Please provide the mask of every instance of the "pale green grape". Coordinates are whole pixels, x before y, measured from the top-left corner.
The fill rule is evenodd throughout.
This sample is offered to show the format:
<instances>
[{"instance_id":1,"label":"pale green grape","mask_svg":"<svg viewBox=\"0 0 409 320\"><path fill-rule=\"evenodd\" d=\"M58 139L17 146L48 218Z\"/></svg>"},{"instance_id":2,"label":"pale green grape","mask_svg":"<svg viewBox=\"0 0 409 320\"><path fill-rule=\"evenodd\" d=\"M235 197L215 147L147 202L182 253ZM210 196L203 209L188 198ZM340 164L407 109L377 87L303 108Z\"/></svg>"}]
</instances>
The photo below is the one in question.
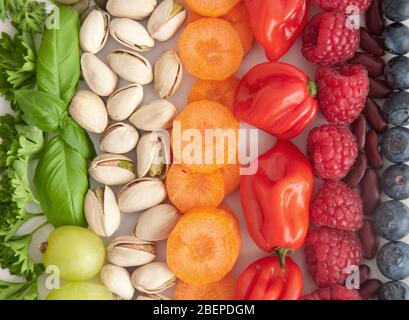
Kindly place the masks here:
<instances>
[{"instance_id":1,"label":"pale green grape","mask_svg":"<svg viewBox=\"0 0 409 320\"><path fill-rule=\"evenodd\" d=\"M89 282L71 282L64 285L59 289L55 289L47 296L47 300L113 300L113 296L111 292L107 288L102 285Z\"/></svg>"},{"instance_id":2,"label":"pale green grape","mask_svg":"<svg viewBox=\"0 0 409 320\"><path fill-rule=\"evenodd\" d=\"M48 245L44 257L44 265L47 266L53 265L59 267L60 277L65 280L76 281L87 280L97 275L103 265L105 258L105 249L103 241L94 233L87 229L75 226L65 226L56 229L51 233L48 239Z\"/></svg>"}]
</instances>

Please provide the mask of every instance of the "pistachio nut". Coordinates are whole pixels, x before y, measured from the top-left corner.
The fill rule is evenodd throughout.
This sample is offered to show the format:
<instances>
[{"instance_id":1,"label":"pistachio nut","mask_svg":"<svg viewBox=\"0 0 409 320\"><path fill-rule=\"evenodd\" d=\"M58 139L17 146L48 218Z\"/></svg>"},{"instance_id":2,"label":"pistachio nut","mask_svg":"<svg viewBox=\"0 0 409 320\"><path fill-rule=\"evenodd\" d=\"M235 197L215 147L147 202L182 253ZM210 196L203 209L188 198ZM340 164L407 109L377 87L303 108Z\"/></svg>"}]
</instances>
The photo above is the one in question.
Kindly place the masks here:
<instances>
[{"instance_id":1,"label":"pistachio nut","mask_svg":"<svg viewBox=\"0 0 409 320\"><path fill-rule=\"evenodd\" d=\"M149 242L141 240L131 236L122 236L115 239L108 245L107 250L107 257L109 262L116 265L124 267L142 266L151 262L155 259L156 255L156 247L154 243Z\"/></svg>"},{"instance_id":2,"label":"pistachio nut","mask_svg":"<svg viewBox=\"0 0 409 320\"><path fill-rule=\"evenodd\" d=\"M107 11L113 16L133 19L136 20L142 20L150 16L157 4L157 0L130 1L128 0L108 0L106 7Z\"/></svg>"},{"instance_id":3,"label":"pistachio nut","mask_svg":"<svg viewBox=\"0 0 409 320\"><path fill-rule=\"evenodd\" d=\"M171 161L170 156L170 138L167 131L157 131L155 132L147 133L142 136L137 146L136 152L137 156L137 174L139 178L147 176L152 177L158 177L162 179L166 176L170 166Z\"/></svg>"},{"instance_id":4,"label":"pistachio nut","mask_svg":"<svg viewBox=\"0 0 409 320\"><path fill-rule=\"evenodd\" d=\"M169 204L161 204L150 209L146 211L140 216L135 228L135 236L140 239L148 241L161 241L167 239L169 235L178 221L180 215L177 209L173 206Z\"/></svg>"},{"instance_id":5,"label":"pistachio nut","mask_svg":"<svg viewBox=\"0 0 409 320\"><path fill-rule=\"evenodd\" d=\"M154 85L157 93L160 98L166 98L172 96L176 92L180 85L183 77L183 69L181 60L178 52L173 49L168 49L161 54L156 61L154 68Z\"/></svg>"},{"instance_id":6,"label":"pistachio nut","mask_svg":"<svg viewBox=\"0 0 409 320\"><path fill-rule=\"evenodd\" d=\"M116 91L108 98L107 103L107 108L108 114L111 119L115 121L122 121L128 119L131 115L139 106L143 99L144 93L143 87L138 84L131 84L131 85L121 88Z\"/></svg>"},{"instance_id":7,"label":"pistachio nut","mask_svg":"<svg viewBox=\"0 0 409 320\"><path fill-rule=\"evenodd\" d=\"M106 11L106 7L107 3L108 0L94 0L94 1L96 5L97 6L101 9L105 11Z\"/></svg>"},{"instance_id":8,"label":"pistachio nut","mask_svg":"<svg viewBox=\"0 0 409 320\"><path fill-rule=\"evenodd\" d=\"M95 93L100 96L108 96L112 94L116 87L118 80L117 75L104 63L96 56L90 53L83 53L81 60L81 64L83 76L89 88Z\"/></svg>"},{"instance_id":9,"label":"pistachio nut","mask_svg":"<svg viewBox=\"0 0 409 320\"><path fill-rule=\"evenodd\" d=\"M89 7L90 3L90 0L81 0L75 4L72 5L72 6L78 13L80 15L86 11Z\"/></svg>"},{"instance_id":10,"label":"pistachio nut","mask_svg":"<svg viewBox=\"0 0 409 320\"><path fill-rule=\"evenodd\" d=\"M165 41L172 37L182 25L186 17L187 13L182 4L180 4L178 0L164 0L154 11L149 19L147 27L148 31L153 38L159 41Z\"/></svg>"},{"instance_id":11,"label":"pistachio nut","mask_svg":"<svg viewBox=\"0 0 409 320\"><path fill-rule=\"evenodd\" d=\"M171 271L168 267L165 262L153 262L136 269L133 273L131 279L133 286L139 291L149 294L156 294L161 292L173 286L176 282L176 277Z\"/></svg>"},{"instance_id":12,"label":"pistachio nut","mask_svg":"<svg viewBox=\"0 0 409 320\"><path fill-rule=\"evenodd\" d=\"M84 52L89 52L95 54L102 50L106 43L109 35L109 28L110 16L105 12L98 10L92 10L82 24L79 35L80 42L81 48Z\"/></svg>"},{"instance_id":13,"label":"pistachio nut","mask_svg":"<svg viewBox=\"0 0 409 320\"><path fill-rule=\"evenodd\" d=\"M138 108L134 114L130 117L129 121L137 128L146 131L155 131L159 130L168 129L172 127L172 123L177 114L177 110L175 106L170 102L164 99L158 99Z\"/></svg>"},{"instance_id":14,"label":"pistachio nut","mask_svg":"<svg viewBox=\"0 0 409 320\"><path fill-rule=\"evenodd\" d=\"M116 199L115 195L111 188L106 185L104 189L100 187L93 190L89 190L85 196L84 205L84 210L87 221L90 228L92 230L101 237L109 237L117 230L120 224L121 214Z\"/></svg>"},{"instance_id":15,"label":"pistachio nut","mask_svg":"<svg viewBox=\"0 0 409 320\"><path fill-rule=\"evenodd\" d=\"M124 154L129 152L135 148L138 142L139 138L139 134L137 130L131 125L122 123L115 123L109 127L102 133L101 138L100 149L105 152L110 153L120 154Z\"/></svg>"},{"instance_id":16,"label":"pistachio nut","mask_svg":"<svg viewBox=\"0 0 409 320\"><path fill-rule=\"evenodd\" d=\"M69 113L75 120L79 125L89 132L96 133L102 133L106 128L108 124L108 117L105 105L101 98L94 93L88 90L79 90L75 95L70 104L69 109Z\"/></svg>"},{"instance_id":17,"label":"pistachio nut","mask_svg":"<svg viewBox=\"0 0 409 320\"><path fill-rule=\"evenodd\" d=\"M137 51L144 52L152 50L155 44L154 40L149 34L143 25L138 22L128 18L116 18L111 21L110 28L110 32L112 37L119 43L127 47Z\"/></svg>"},{"instance_id":18,"label":"pistachio nut","mask_svg":"<svg viewBox=\"0 0 409 320\"><path fill-rule=\"evenodd\" d=\"M96 157L91 163L89 171L90 176L96 181L102 184L109 185L120 185L125 184L135 179L134 168L134 162L129 158L123 155L113 154L103 154Z\"/></svg>"},{"instance_id":19,"label":"pistachio nut","mask_svg":"<svg viewBox=\"0 0 409 320\"><path fill-rule=\"evenodd\" d=\"M157 205L161 203L165 200L167 195L165 186L162 180L155 178L143 178L141 179L137 179L130 182L122 188L118 195L118 201L119 207L122 211L126 213L130 213L142 211L148 209Z\"/></svg>"},{"instance_id":20,"label":"pistachio nut","mask_svg":"<svg viewBox=\"0 0 409 320\"><path fill-rule=\"evenodd\" d=\"M150 84L153 80L153 72L152 67L149 61L145 58L137 53L133 51L120 49L116 49L108 55L107 60L109 65L114 71L120 77L129 82L136 83L143 85Z\"/></svg>"},{"instance_id":21,"label":"pistachio nut","mask_svg":"<svg viewBox=\"0 0 409 320\"><path fill-rule=\"evenodd\" d=\"M89 7L80 14L80 23L82 24L88 16L92 11L97 9L99 8L95 5L92 5Z\"/></svg>"},{"instance_id":22,"label":"pistachio nut","mask_svg":"<svg viewBox=\"0 0 409 320\"><path fill-rule=\"evenodd\" d=\"M164 295L160 294L142 294L137 296L136 300L171 300L170 298Z\"/></svg>"},{"instance_id":23,"label":"pistachio nut","mask_svg":"<svg viewBox=\"0 0 409 320\"><path fill-rule=\"evenodd\" d=\"M110 264L106 264L108 265L103 266L100 272L100 278L102 283L113 293L119 297L124 300L132 300L135 291L130 278L130 275L126 269L122 267Z\"/></svg>"}]
</instances>

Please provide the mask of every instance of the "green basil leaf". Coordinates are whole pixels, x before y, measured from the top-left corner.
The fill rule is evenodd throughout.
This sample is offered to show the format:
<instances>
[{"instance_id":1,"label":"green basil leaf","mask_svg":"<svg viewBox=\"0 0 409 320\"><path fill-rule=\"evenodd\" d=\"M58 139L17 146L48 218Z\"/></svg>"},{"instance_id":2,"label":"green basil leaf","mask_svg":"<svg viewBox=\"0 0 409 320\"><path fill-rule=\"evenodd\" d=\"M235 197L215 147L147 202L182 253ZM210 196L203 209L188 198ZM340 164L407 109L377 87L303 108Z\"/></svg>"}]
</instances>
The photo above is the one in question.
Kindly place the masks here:
<instances>
[{"instance_id":1,"label":"green basil leaf","mask_svg":"<svg viewBox=\"0 0 409 320\"><path fill-rule=\"evenodd\" d=\"M78 36L79 32L79 20L77 11L69 6L61 6L59 9L59 28L47 29L46 27L38 53L37 70L37 83L40 90L55 95L60 98L68 105L75 93L80 76L80 55L79 40Z\"/></svg>"},{"instance_id":2,"label":"green basil leaf","mask_svg":"<svg viewBox=\"0 0 409 320\"><path fill-rule=\"evenodd\" d=\"M17 90L15 93L16 102L24 113L23 118L27 123L40 129L45 132L51 132L58 129L60 120L63 115L66 111L65 103L60 99L58 97L48 93L34 90Z\"/></svg>"},{"instance_id":3,"label":"green basil leaf","mask_svg":"<svg viewBox=\"0 0 409 320\"><path fill-rule=\"evenodd\" d=\"M93 144L88 135L83 128L78 125L72 118L67 116L62 120L61 125L61 131L60 135L63 140L72 148L81 154L84 158L89 159L95 157L96 153Z\"/></svg>"},{"instance_id":4,"label":"green basil leaf","mask_svg":"<svg viewBox=\"0 0 409 320\"><path fill-rule=\"evenodd\" d=\"M76 151L67 145L59 135L48 142L41 156L34 175L34 183L39 201L50 223L57 227L65 225L71 225L86 226L86 222L83 210L84 197L88 189L87 160Z\"/></svg>"}]
</instances>

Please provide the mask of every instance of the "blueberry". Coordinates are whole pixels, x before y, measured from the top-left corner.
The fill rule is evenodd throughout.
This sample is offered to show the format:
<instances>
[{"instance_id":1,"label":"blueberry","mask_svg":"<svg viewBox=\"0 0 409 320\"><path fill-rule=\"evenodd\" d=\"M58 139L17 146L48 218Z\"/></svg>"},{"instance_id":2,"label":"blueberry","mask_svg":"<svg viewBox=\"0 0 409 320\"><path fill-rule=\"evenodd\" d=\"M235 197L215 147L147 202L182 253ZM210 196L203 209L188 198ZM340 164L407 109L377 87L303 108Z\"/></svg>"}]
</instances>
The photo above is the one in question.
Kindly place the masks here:
<instances>
[{"instance_id":1,"label":"blueberry","mask_svg":"<svg viewBox=\"0 0 409 320\"><path fill-rule=\"evenodd\" d=\"M409 245L403 242L397 241L393 241L395 242L390 242L381 248L377 255L377 264L379 269L384 276L390 279L395 280L401 280L409 277Z\"/></svg>"},{"instance_id":2,"label":"blueberry","mask_svg":"<svg viewBox=\"0 0 409 320\"><path fill-rule=\"evenodd\" d=\"M409 166L402 164L398 164L391 166L385 170L382 176L382 188L386 195L393 199L398 200L404 200L409 198Z\"/></svg>"},{"instance_id":3,"label":"blueberry","mask_svg":"<svg viewBox=\"0 0 409 320\"><path fill-rule=\"evenodd\" d=\"M403 163L409 161L409 129L402 127L394 127L389 129L383 134L381 144L381 149L383 154L390 162L395 163Z\"/></svg>"},{"instance_id":4,"label":"blueberry","mask_svg":"<svg viewBox=\"0 0 409 320\"><path fill-rule=\"evenodd\" d=\"M401 23L394 23L388 26L387 26L383 34L384 42L385 49L389 52L398 55L404 55L409 52L409 28L405 25Z\"/></svg>"},{"instance_id":5,"label":"blueberry","mask_svg":"<svg viewBox=\"0 0 409 320\"><path fill-rule=\"evenodd\" d=\"M409 125L409 93L405 91L397 92L388 97L385 101L383 108L385 115L389 122L390 122L394 125L399 126L404 126Z\"/></svg>"},{"instance_id":6,"label":"blueberry","mask_svg":"<svg viewBox=\"0 0 409 320\"><path fill-rule=\"evenodd\" d=\"M397 56L387 62L384 73L386 80L388 84L392 89L399 90L405 90L409 89L409 58L405 56Z\"/></svg>"},{"instance_id":7,"label":"blueberry","mask_svg":"<svg viewBox=\"0 0 409 320\"><path fill-rule=\"evenodd\" d=\"M409 2L406 0L383 0L383 12L386 17L392 21L402 22L403 21L409 19Z\"/></svg>"},{"instance_id":8,"label":"blueberry","mask_svg":"<svg viewBox=\"0 0 409 320\"><path fill-rule=\"evenodd\" d=\"M404 283L400 281L393 281L385 283L378 289L377 293L379 301L380 300L409 300L409 286Z\"/></svg>"},{"instance_id":9,"label":"blueberry","mask_svg":"<svg viewBox=\"0 0 409 320\"><path fill-rule=\"evenodd\" d=\"M409 209L406 205L399 201L395 200L391 200L380 205L375 212L374 217L374 223L377 234L381 237L390 241L395 241L399 240L403 238L409 234Z\"/></svg>"}]
</instances>

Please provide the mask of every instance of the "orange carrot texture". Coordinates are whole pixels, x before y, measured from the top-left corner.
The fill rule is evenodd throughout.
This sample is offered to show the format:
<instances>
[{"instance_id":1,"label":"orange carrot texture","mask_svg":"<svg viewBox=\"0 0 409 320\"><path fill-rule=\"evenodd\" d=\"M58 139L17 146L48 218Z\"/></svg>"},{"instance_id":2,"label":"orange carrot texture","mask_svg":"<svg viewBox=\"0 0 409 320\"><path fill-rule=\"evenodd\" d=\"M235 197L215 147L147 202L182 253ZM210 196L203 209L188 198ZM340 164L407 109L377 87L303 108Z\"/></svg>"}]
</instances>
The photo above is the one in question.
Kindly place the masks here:
<instances>
[{"instance_id":1,"label":"orange carrot texture","mask_svg":"<svg viewBox=\"0 0 409 320\"><path fill-rule=\"evenodd\" d=\"M237 72L243 59L244 53L239 34L230 23L222 19L214 18L205 18L188 24L179 38L178 42L180 55L183 63L189 72L200 79L207 80L225 80Z\"/></svg>"},{"instance_id":2,"label":"orange carrot texture","mask_svg":"<svg viewBox=\"0 0 409 320\"><path fill-rule=\"evenodd\" d=\"M202 285L214 282L219 281L229 274L237 260L241 246L240 228L237 218L233 215L223 210L211 207L203 207L194 209L182 216L170 235L167 244L167 264L172 271L180 280L191 285Z\"/></svg>"},{"instance_id":3,"label":"orange carrot texture","mask_svg":"<svg viewBox=\"0 0 409 320\"><path fill-rule=\"evenodd\" d=\"M223 177L225 194L226 196L234 192L239 188L240 182L240 164L230 164L232 165L227 165L221 168L220 170Z\"/></svg>"},{"instance_id":4,"label":"orange carrot texture","mask_svg":"<svg viewBox=\"0 0 409 320\"><path fill-rule=\"evenodd\" d=\"M184 2L188 8L197 13L204 16L211 17L216 17L224 15L231 11L241 0L184 0Z\"/></svg>"},{"instance_id":5,"label":"orange carrot texture","mask_svg":"<svg viewBox=\"0 0 409 320\"><path fill-rule=\"evenodd\" d=\"M237 285L237 281L231 275L227 275L222 279L216 282L200 285L191 285L179 280L177 283L175 291L175 296L176 300L236 300Z\"/></svg>"}]
</instances>

